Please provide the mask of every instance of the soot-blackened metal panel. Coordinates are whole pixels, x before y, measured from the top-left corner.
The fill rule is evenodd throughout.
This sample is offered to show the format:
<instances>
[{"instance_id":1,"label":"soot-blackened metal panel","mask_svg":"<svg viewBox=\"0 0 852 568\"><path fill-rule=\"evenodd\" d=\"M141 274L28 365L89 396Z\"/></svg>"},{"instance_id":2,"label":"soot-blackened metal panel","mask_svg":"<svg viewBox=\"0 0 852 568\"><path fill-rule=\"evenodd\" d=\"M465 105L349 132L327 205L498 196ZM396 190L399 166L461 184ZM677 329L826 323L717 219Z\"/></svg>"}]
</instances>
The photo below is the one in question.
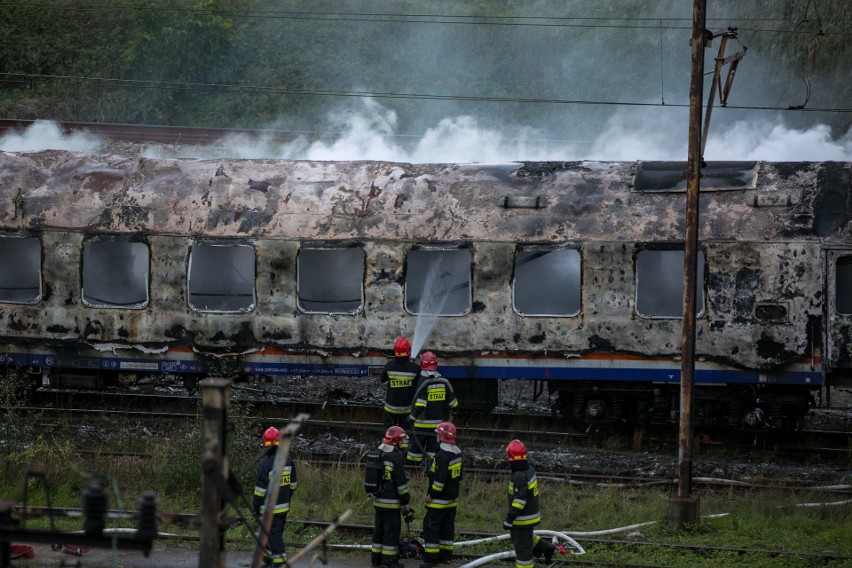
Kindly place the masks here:
<instances>
[{"instance_id":1,"label":"soot-blackened metal panel","mask_svg":"<svg viewBox=\"0 0 852 568\"><path fill-rule=\"evenodd\" d=\"M201 161L135 159L56 152L0 155L0 227L11 231L34 230L44 234L46 299L38 306L0 306L5 336L156 347L181 342L203 352L239 352L265 346L321 352L386 350L400 333L413 337L417 318L404 312L405 257L414 244L470 244L473 254L473 304L469 316L440 318L427 346L443 353L479 355L486 352L549 353L570 357L589 352L617 352L674 358L680 351L681 320L646 319L635 316L635 255L647 243L677 244L683 237L683 196L632 192L635 163L521 163L497 165L405 164L370 162ZM746 368L776 368L813 354L825 300L820 244L826 242L852 242L850 222L830 213L848 203L849 164L761 164L754 189L701 193L700 239L708 264L705 285L706 315L698 319L697 355ZM144 310L84 309L79 300L79 250L83 232L148 234L152 263L151 304ZM190 311L186 299L186 258L193 243L205 239L241 239L252 243L257 250L256 309L248 314L203 314ZM364 310L353 317L298 313L295 300L296 258L300 242L363 241L366 257ZM511 310L511 277L517 243L575 245L582 257L582 312L574 318L520 317ZM788 315L786 322L757 322L753 316L757 304L784 305ZM506 208L507 196L533 197L537 207Z\"/></svg>"}]
</instances>

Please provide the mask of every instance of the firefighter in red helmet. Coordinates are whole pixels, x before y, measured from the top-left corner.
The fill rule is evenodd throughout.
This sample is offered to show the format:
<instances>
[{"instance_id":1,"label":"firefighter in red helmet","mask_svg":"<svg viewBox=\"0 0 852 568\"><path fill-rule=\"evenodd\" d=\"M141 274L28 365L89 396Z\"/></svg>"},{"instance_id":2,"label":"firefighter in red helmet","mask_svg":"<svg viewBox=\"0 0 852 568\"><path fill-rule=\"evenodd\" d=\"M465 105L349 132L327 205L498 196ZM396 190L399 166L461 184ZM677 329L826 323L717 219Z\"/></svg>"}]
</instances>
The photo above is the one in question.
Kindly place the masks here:
<instances>
[{"instance_id":1,"label":"firefighter in red helmet","mask_svg":"<svg viewBox=\"0 0 852 568\"><path fill-rule=\"evenodd\" d=\"M455 522L460 486L463 472L461 450L456 443L456 428L454 424L444 421L437 426L436 431L439 448L430 465L428 490L425 499L426 512L423 523L424 551L421 568L432 568L441 563L451 563L453 558Z\"/></svg>"},{"instance_id":2,"label":"firefighter in red helmet","mask_svg":"<svg viewBox=\"0 0 852 568\"><path fill-rule=\"evenodd\" d=\"M536 474L527 459L527 449L521 441L514 439L506 446L506 455L511 467L511 477L509 485L508 500L509 508L502 527L509 530L516 554L515 568L531 568L534 564L534 557L543 556L548 564L558 548L549 541L545 540L534 534L534 527L541 522L540 505L540 496Z\"/></svg>"},{"instance_id":3,"label":"firefighter in red helmet","mask_svg":"<svg viewBox=\"0 0 852 568\"><path fill-rule=\"evenodd\" d=\"M384 404L384 422L385 428L395 425L400 426L406 430L410 430L409 417L420 370L418 365L410 359L411 351L410 342L404 337L399 337L394 344L394 359L386 363L382 380L387 386Z\"/></svg>"},{"instance_id":4,"label":"firefighter in red helmet","mask_svg":"<svg viewBox=\"0 0 852 568\"><path fill-rule=\"evenodd\" d=\"M414 397L410 419L412 423L415 440L408 450L408 460L415 463L421 463L424 459L424 455L431 459L436 454L438 447L438 441L435 434L436 427L443 421L452 421L453 413L459 406L451 383L437 371L438 363L437 357L431 352L427 351L421 354L420 361L420 377Z\"/></svg>"},{"instance_id":5,"label":"firefighter in red helmet","mask_svg":"<svg viewBox=\"0 0 852 568\"><path fill-rule=\"evenodd\" d=\"M269 566L282 566L286 563L287 557L283 535L292 496L297 486L297 478L295 466L292 457L288 455L281 477L280 485L277 502L273 505L274 512L268 538L268 542L264 555L264 565ZM270 485L276 455L280 442L280 431L274 427L269 427L264 432L262 438L262 445L268 449L261 461L258 468L252 502L254 512L257 517L262 514L267 491Z\"/></svg>"},{"instance_id":6,"label":"firefighter in red helmet","mask_svg":"<svg viewBox=\"0 0 852 568\"><path fill-rule=\"evenodd\" d=\"M374 529L371 548L371 566L387 568L404 568L399 561L399 546L401 527L401 515L411 512L409 488L402 448L407 442L407 433L399 426L391 426L386 430L383 440L378 449L381 453L382 466L379 487L373 495L374 515Z\"/></svg>"}]
</instances>

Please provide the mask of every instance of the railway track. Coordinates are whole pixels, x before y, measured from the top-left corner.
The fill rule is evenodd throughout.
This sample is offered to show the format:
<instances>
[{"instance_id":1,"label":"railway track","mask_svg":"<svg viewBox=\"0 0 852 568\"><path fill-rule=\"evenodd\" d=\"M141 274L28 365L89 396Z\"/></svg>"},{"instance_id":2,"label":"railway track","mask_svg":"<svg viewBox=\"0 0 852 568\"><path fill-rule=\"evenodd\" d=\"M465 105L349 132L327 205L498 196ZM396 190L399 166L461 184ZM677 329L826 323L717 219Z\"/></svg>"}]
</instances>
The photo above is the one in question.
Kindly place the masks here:
<instances>
[{"instance_id":1,"label":"railway track","mask_svg":"<svg viewBox=\"0 0 852 568\"><path fill-rule=\"evenodd\" d=\"M466 438L466 473L485 479L499 479L506 474L500 450L507 439L519 436L535 446L539 477L565 485L623 489L646 489L677 486L675 465L676 445L674 441L647 443L636 449L628 443L573 437L565 433L467 428L460 428L460 434ZM739 449L718 445L701 449L695 463L692 484L713 490L748 492L757 489L773 489L784 492L852 494L843 469L852 459L848 447L819 450L809 447L791 449L779 446L763 448L761 455L770 454L771 469L752 467L754 448ZM176 421L198 421L201 416L165 414L156 418L145 412L132 413L115 411L88 410L72 413L80 434L76 439L76 451L93 463L109 464L113 460L148 460L154 457L143 440L172 434L176 427ZM363 467L363 454L376 443L383 429L381 423L311 419L304 424L294 451L300 461L325 469L347 468L357 470ZM128 451L113 451L116 445L103 443L112 431L137 433L139 451L133 451L134 445L121 444ZM67 410L55 419L33 409L41 425L68 429ZM258 421L258 417L231 416L232 420ZM803 473L804 463L820 464ZM420 468L411 466L410 475L417 475ZM749 471L748 477L742 478L742 470Z\"/></svg>"},{"instance_id":2,"label":"railway track","mask_svg":"<svg viewBox=\"0 0 852 568\"><path fill-rule=\"evenodd\" d=\"M743 547L729 547L662 542L632 539L591 537L569 531L562 531L569 536L573 536L589 553L602 548L665 549L693 553L700 556L713 554L736 555L746 564L750 556L756 556L786 559L790 562L806 561L813 565L828 564L846 565L852 561L852 557L843 555ZM337 526L338 540L369 544L373 529L372 525L343 523ZM31 518L45 516L83 518L82 508L19 507L17 512ZM174 513L160 512L159 517L161 524L193 530L197 525L197 515L190 513ZM556 565L575 566L610 566L611 564L581 556L563 555L554 560ZM457 530L457 542L487 539L497 537L500 533L484 531ZM161 533L157 540L171 542L200 543L199 537L193 534ZM370 545L341 542L328 543L328 549L356 553L362 549L366 555ZM331 524L325 521L288 519L288 523L308 529L324 530ZM136 518L135 511L109 510L106 517L112 520L132 520ZM464 547L458 547L454 555L458 563L471 561L483 555L466 553ZM664 565L619 563L620 567L664 568ZM242 517L230 517L225 520L231 527L249 521ZM246 546L246 539L225 538L230 546ZM308 543L287 541L293 550L302 548ZM417 534L417 528L409 527L413 535Z\"/></svg>"},{"instance_id":3,"label":"railway track","mask_svg":"<svg viewBox=\"0 0 852 568\"><path fill-rule=\"evenodd\" d=\"M107 140L140 143L204 145L211 145L231 136L249 140L258 139L285 144L299 140L309 143L333 137L337 134L333 132L301 131L270 129L241 129L154 125L122 124L67 121L55 121L63 135L82 134L93 135ZM34 124L35 120L0 119L0 135L23 132ZM414 146L420 136L408 135L388 135L388 139L403 147L407 145Z\"/></svg>"},{"instance_id":4,"label":"railway track","mask_svg":"<svg viewBox=\"0 0 852 568\"><path fill-rule=\"evenodd\" d=\"M672 427L660 426L621 432L590 432L575 428L562 417L540 414L467 412L456 420L468 444L499 445L510 438L521 437L538 447L556 451L574 448L643 451L663 453L675 452L677 448L676 430ZM157 427L178 421L195 421L201 416L200 399L196 394L136 393L105 391L84 391L42 388L33 393L32 405L22 409L41 418L91 423L100 420L130 420L137 424ZM289 400L255 389L242 387L249 394L262 394L241 398L230 419L258 421L283 427L297 413L307 413L312 417L308 424L311 432L356 435L369 442L381 434L382 411L379 405L345 400ZM813 456L847 464L852 463L852 426L843 422L840 430L805 430L793 432L754 432L696 433L696 445L706 454L731 451L750 453L759 451L801 456Z\"/></svg>"}]
</instances>

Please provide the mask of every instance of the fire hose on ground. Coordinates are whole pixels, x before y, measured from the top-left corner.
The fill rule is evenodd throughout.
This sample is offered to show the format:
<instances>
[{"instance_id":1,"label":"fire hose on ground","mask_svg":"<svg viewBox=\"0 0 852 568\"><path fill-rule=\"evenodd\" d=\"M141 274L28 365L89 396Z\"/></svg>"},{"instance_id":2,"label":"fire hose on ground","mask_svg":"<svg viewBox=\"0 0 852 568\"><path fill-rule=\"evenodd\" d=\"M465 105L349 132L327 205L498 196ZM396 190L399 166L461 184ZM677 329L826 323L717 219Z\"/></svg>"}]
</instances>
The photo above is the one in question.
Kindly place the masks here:
<instances>
[{"instance_id":1,"label":"fire hose on ground","mask_svg":"<svg viewBox=\"0 0 852 568\"><path fill-rule=\"evenodd\" d=\"M582 546L564 532L545 530L535 530L533 533L541 537L549 537L554 539L555 543L572 548L571 553L579 555L586 553ZM511 550L484 556L470 563L463 565L463 568L473 568L477 566L481 566L495 560L514 557L515 551ZM489 537L472 540L454 542L454 547L470 546L511 539L509 532ZM370 550L372 546L371 544L335 545L336 548L359 550Z\"/></svg>"}]
</instances>

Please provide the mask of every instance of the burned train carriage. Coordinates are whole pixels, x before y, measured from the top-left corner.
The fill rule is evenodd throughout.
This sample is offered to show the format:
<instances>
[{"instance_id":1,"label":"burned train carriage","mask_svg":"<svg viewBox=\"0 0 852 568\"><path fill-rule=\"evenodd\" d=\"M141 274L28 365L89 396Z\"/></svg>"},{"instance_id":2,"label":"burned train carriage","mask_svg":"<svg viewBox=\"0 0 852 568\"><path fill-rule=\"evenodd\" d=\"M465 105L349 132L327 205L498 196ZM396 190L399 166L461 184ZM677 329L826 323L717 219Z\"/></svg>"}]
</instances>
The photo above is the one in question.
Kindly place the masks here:
<instances>
[{"instance_id":1,"label":"burned train carriage","mask_svg":"<svg viewBox=\"0 0 852 568\"><path fill-rule=\"evenodd\" d=\"M382 369L399 334L440 355L442 370L469 404L494 405L498 379L521 378L546 384L565 416L591 424L613 421L660 422L677 421L683 296L684 163L518 163L483 165L223 160L155 160L51 151L0 155L0 190L3 194L0 289L2 360L55 385L83 377L100 381L121 373L181 373L193 378L226 370L245 375L371 375ZM700 425L792 427L817 397L852 378L852 208L849 163L756 163L710 163L703 173L700 201L695 416Z\"/></svg>"}]
</instances>

